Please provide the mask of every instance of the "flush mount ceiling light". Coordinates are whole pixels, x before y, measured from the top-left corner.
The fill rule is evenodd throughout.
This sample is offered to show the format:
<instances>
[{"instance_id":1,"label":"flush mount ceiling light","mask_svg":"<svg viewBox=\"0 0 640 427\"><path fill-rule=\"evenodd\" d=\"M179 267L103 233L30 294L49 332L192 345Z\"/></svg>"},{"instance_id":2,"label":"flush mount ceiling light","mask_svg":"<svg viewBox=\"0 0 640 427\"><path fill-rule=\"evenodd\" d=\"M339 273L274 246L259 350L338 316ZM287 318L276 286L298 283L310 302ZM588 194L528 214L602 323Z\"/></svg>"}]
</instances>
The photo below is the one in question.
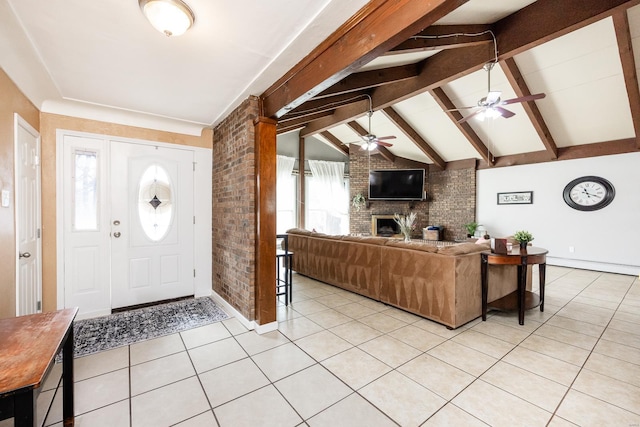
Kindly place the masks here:
<instances>
[{"instance_id":1,"label":"flush mount ceiling light","mask_svg":"<svg viewBox=\"0 0 640 427\"><path fill-rule=\"evenodd\" d=\"M143 13L155 29L169 37L183 34L194 24L195 17L191 9L182 0L139 0L139 5Z\"/></svg>"}]
</instances>

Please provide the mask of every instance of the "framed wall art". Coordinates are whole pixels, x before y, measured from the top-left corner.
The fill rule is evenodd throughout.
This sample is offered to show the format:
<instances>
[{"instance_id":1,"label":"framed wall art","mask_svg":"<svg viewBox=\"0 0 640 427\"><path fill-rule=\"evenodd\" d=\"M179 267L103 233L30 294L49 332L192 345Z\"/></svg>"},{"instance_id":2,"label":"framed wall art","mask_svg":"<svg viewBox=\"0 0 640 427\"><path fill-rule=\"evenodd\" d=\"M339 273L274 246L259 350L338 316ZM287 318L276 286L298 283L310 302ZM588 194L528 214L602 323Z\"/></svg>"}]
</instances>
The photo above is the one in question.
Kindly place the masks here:
<instances>
[{"instance_id":1,"label":"framed wall art","mask_svg":"<svg viewBox=\"0 0 640 427\"><path fill-rule=\"evenodd\" d=\"M533 204L533 191L524 191L522 192L513 192L497 193L497 204L500 205L525 204Z\"/></svg>"}]
</instances>

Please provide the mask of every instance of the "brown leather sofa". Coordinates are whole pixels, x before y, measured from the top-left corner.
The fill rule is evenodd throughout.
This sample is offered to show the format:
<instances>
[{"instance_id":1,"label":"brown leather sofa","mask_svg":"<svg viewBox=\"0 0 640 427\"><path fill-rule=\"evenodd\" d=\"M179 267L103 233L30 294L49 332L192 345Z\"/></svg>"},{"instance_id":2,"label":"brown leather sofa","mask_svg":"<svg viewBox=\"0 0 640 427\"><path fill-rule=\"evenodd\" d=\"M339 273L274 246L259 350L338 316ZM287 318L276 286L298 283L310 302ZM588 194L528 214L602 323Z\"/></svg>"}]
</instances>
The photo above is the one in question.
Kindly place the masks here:
<instances>
[{"instance_id":1,"label":"brown leather sofa","mask_svg":"<svg viewBox=\"0 0 640 427\"><path fill-rule=\"evenodd\" d=\"M488 245L465 243L441 247L419 242L405 242L401 240L377 237L331 236L300 229L292 229L287 232L289 248L293 253L293 270L298 273L399 308L435 321L451 328L456 328L476 318L481 316L481 272L480 251L489 249ZM489 302L508 294L516 289L517 266L489 266Z\"/></svg>"}]
</instances>

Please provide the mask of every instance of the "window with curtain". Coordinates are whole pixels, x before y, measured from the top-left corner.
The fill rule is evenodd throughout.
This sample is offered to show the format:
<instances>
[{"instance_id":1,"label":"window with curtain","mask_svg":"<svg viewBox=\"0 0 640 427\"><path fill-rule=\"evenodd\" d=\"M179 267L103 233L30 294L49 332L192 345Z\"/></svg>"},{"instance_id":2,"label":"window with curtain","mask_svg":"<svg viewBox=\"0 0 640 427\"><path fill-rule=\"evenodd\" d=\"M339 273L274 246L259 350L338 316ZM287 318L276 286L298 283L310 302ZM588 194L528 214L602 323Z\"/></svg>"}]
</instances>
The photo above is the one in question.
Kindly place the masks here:
<instances>
[{"instance_id":1,"label":"window with curtain","mask_svg":"<svg viewBox=\"0 0 640 427\"><path fill-rule=\"evenodd\" d=\"M276 232L279 234L285 233L287 230L296 226L296 181L292 173L295 161L294 158L278 155L277 160L276 193Z\"/></svg>"},{"instance_id":2,"label":"window with curtain","mask_svg":"<svg viewBox=\"0 0 640 427\"><path fill-rule=\"evenodd\" d=\"M322 233L338 235L343 234L348 234L349 230L348 203L348 184L344 177L344 163L340 162L317 161L308 160L312 175L306 179L306 228L315 230Z\"/></svg>"}]
</instances>

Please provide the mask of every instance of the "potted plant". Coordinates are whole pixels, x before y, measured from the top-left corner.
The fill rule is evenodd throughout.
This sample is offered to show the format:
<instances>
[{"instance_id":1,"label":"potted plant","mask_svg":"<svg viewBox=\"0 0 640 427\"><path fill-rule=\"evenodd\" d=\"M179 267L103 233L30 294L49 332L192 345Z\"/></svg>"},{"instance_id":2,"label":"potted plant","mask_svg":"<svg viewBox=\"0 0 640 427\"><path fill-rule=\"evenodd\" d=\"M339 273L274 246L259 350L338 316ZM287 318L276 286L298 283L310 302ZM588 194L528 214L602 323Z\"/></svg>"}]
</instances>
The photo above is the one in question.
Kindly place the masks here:
<instances>
[{"instance_id":1,"label":"potted plant","mask_svg":"<svg viewBox=\"0 0 640 427\"><path fill-rule=\"evenodd\" d=\"M526 249L528 243L534 240L534 238L531 233L525 230L520 230L522 231L516 231L514 234L514 240L518 241L521 249Z\"/></svg>"},{"instance_id":2,"label":"potted plant","mask_svg":"<svg viewBox=\"0 0 640 427\"><path fill-rule=\"evenodd\" d=\"M479 224L475 222L471 222L463 225L467 232L467 237L472 237L474 236L478 226L479 226Z\"/></svg>"},{"instance_id":3,"label":"potted plant","mask_svg":"<svg viewBox=\"0 0 640 427\"><path fill-rule=\"evenodd\" d=\"M352 200L352 204L353 208L357 211L359 211L365 207L366 205L366 200L362 193L359 193L354 196Z\"/></svg>"},{"instance_id":4,"label":"potted plant","mask_svg":"<svg viewBox=\"0 0 640 427\"><path fill-rule=\"evenodd\" d=\"M408 215L404 216L400 216L398 213L394 214L394 221L399 225L400 229L404 236L404 240L408 243L411 239L411 235L415 227L415 222L417 215L414 211Z\"/></svg>"}]
</instances>

